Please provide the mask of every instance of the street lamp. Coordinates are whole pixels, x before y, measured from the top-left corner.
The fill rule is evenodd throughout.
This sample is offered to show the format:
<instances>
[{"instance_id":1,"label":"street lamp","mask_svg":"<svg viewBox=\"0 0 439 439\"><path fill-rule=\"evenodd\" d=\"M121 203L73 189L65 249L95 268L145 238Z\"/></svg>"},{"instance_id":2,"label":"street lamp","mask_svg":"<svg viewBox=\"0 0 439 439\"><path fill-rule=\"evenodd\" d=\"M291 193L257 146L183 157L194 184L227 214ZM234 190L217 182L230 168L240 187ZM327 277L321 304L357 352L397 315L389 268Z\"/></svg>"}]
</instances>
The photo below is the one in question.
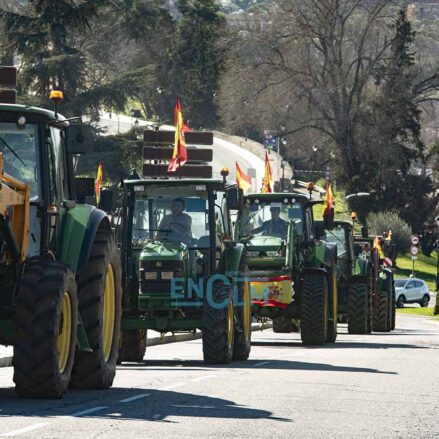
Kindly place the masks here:
<instances>
[{"instance_id":1,"label":"street lamp","mask_svg":"<svg viewBox=\"0 0 439 439\"><path fill-rule=\"evenodd\" d=\"M367 197L371 195L370 193L364 192L359 192L357 193L346 195L343 197L343 221L345 218L345 206L347 201L351 199L358 198Z\"/></svg>"},{"instance_id":2,"label":"street lamp","mask_svg":"<svg viewBox=\"0 0 439 439\"><path fill-rule=\"evenodd\" d=\"M314 145L312 146L313 154L313 177L314 183L316 180L316 158L318 149L316 145Z\"/></svg>"}]
</instances>

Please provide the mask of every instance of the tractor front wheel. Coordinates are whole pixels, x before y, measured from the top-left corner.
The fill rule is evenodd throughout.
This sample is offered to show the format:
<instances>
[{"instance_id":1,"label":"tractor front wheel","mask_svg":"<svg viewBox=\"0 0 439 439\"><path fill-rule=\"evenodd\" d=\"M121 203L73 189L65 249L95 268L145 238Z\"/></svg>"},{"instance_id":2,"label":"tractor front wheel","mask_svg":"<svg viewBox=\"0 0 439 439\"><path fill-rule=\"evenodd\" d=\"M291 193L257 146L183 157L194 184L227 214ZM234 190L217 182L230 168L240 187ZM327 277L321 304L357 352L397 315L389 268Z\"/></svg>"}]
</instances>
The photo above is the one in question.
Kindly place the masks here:
<instances>
[{"instance_id":1,"label":"tractor front wheel","mask_svg":"<svg viewBox=\"0 0 439 439\"><path fill-rule=\"evenodd\" d=\"M238 302L236 308L236 314L239 325L235 328L233 352L233 360L244 361L248 359L251 349L251 304L250 283L247 279L247 272L245 269L245 263L242 261L243 267L240 273L240 281L237 289L238 293Z\"/></svg>"},{"instance_id":2,"label":"tractor front wheel","mask_svg":"<svg viewBox=\"0 0 439 439\"><path fill-rule=\"evenodd\" d=\"M388 311L389 307L389 299L391 299L387 291L378 291L375 296L374 299L373 327L373 330L377 332L388 332L390 327L389 323L389 315Z\"/></svg>"},{"instance_id":3,"label":"tractor front wheel","mask_svg":"<svg viewBox=\"0 0 439 439\"><path fill-rule=\"evenodd\" d=\"M147 346L147 330L137 329L132 330L126 330L122 331L122 335L121 346L119 352L119 362L142 362L143 358L144 358Z\"/></svg>"},{"instance_id":4,"label":"tractor front wheel","mask_svg":"<svg viewBox=\"0 0 439 439\"><path fill-rule=\"evenodd\" d=\"M14 369L14 379L17 394L22 397L39 398L58 398L66 393L70 381L74 358L76 342L77 314L77 295L75 279L71 270L63 264L51 261L38 261L26 266L17 299L16 320L16 332L13 361Z\"/></svg>"},{"instance_id":5,"label":"tractor front wheel","mask_svg":"<svg viewBox=\"0 0 439 439\"><path fill-rule=\"evenodd\" d=\"M119 348L122 291L121 286L121 277L120 260L116 243L110 231L98 230L94 240L88 264L78 275L78 292L79 310L92 352L77 351L72 375L71 386L75 388L88 389L104 389L110 387L114 379Z\"/></svg>"},{"instance_id":6,"label":"tractor front wheel","mask_svg":"<svg viewBox=\"0 0 439 439\"><path fill-rule=\"evenodd\" d=\"M368 334L369 304L369 297L367 284L358 282L359 283L354 283L349 286L348 295L348 333L353 334Z\"/></svg>"},{"instance_id":7,"label":"tractor front wheel","mask_svg":"<svg viewBox=\"0 0 439 439\"><path fill-rule=\"evenodd\" d=\"M273 318L273 332L276 333L288 333L297 332L297 329L295 332L294 329L293 323L291 318L281 317L275 317L277 318Z\"/></svg>"},{"instance_id":8,"label":"tractor front wheel","mask_svg":"<svg viewBox=\"0 0 439 439\"><path fill-rule=\"evenodd\" d=\"M326 274L318 272L304 273L303 285L301 299L301 338L304 345L323 345L327 339L328 317L328 284Z\"/></svg>"}]
</instances>

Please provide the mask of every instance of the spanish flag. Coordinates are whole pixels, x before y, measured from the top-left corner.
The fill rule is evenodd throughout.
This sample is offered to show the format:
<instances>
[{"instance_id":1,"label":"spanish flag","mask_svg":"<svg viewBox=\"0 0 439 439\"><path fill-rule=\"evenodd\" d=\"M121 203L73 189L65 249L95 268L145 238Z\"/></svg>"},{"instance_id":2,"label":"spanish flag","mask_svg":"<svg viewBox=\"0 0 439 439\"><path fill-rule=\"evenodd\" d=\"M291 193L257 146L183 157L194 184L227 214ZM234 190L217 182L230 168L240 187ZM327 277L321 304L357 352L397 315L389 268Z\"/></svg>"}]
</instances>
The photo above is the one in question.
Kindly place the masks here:
<instances>
[{"instance_id":1,"label":"spanish flag","mask_svg":"<svg viewBox=\"0 0 439 439\"><path fill-rule=\"evenodd\" d=\"M328 179L326 186L326 192L324 200L323 217L324 218L328 217L331 213L332 208L333 210L334 197L331 186Z\"/></svg>"},{"instance_id":2,"label":"spanish flag","mask_svg":"<svg viewBox=\"0 0 439 439\"><path fill-rule=\"evenodd\" d=\"M103 175L103 162L101 161L98 166L97 175L95 182L95 192L97 206L98 204L99 206L100 198L101 187Z\"/></svg>"},{"instance_id":3,"label":"spanish flag","mask_svg":"<svg viewBox=\"0 0 439 439\"><path fill-rule=\"evenodd\" d=\"M267 151L266 150L265 157L265 171L263 180L262 193L272 193L274 188L273 187L273 180L271 167Z\"/></svg>"},{"instance_id":4,"label":"spanish flag","mask_svg":"<svg viewBox=\"0 0 439 439\"><path fill-rule=\"evenodd\" d=\"M186 163L187 159L187 153L184 133L186 129L183 120L180 101L179 96L177 98L174 115L175 115L175 137L173 155L168 168L168 172L175 172L178 168Z\"/></svg>"},{"instance_id":5,"label":"spanish flag","mask_svg":"<svg viewBox=\"0 0 439 439\"><path fill-rule=\"evenodd\" d=\"M241 169L238 163L236 161L236 181L238 185L238 187L244 191L245 194L252 186L251 178L244 173Z\"/></svg>"},{"instance_id":6,"label":"spanish flag","mask_svg":"<svg viewBox=\"0 0 439 439\"><path fill-rule=\"evenodd\" d=\"M377 235L374 240L373 247L378 250L377 251L380 259L384 259L385 257L385 255L382 249L381 242Z\"/></svg>"}]
</instances>

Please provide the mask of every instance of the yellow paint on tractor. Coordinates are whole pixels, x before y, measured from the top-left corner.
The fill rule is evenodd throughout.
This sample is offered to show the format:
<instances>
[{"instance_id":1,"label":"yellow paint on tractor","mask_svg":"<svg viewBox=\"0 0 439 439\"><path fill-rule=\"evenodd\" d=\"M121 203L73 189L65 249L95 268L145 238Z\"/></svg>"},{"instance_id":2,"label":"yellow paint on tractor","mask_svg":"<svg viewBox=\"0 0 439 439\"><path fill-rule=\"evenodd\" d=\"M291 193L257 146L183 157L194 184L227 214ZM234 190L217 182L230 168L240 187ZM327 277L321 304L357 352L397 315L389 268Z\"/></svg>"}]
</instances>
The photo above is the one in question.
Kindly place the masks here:
<instances>
[{"instance_id":1,"label":"yellow paint on tractor","mask_svg":"<svg viewBox=\"0 0 439 439\"><path fill-rule=\"evenodd\" d=\"M59 332L57 341L58 357L58 365L60 373L64 372L67 365L71 344L71 338L73 329L72 326L72 312L70 296L68 292L64 292L61 308L61 315L59 327Z\"/></svg>"},{"instance_id":2,"label":"yellow paint on tractor","mask_svg":"<svg viewBox=\"0 0 439 439\"><path fill-rule=\"evenodd\" d=\"M104 299L103 308L102 340L103 346L104 360L108 361L113 343L114 330L115 312L116 303L114 271L111 265L109 265L107 271L105 281Z\"/></svg>"}]
</instances>

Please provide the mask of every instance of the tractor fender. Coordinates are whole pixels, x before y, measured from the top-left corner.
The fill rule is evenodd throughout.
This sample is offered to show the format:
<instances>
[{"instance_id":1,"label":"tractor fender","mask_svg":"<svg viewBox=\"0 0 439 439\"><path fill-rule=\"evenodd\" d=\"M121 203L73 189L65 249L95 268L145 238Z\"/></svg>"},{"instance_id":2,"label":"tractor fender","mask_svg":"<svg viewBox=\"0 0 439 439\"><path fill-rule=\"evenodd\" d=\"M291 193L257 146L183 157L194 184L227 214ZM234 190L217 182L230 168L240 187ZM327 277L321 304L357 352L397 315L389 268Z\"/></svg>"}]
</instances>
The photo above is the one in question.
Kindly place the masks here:
<instances>
[{"instance_id":1,"label":"tractor fender","mask_svg":"<svg viewBox=\"0 0 439 439\"><path fill-rule=\"evenodd\" d=\"M85 232L82 243L79 261L78 262L77 271L78 271L85 267L88 263L94 239L98 230L104 230L111 231L111 225L108 217L105 212L97 208L93 207L90 214Z\"/></svg>"},{"instance_id":2,"label":"tractor fender","mask_svg":"<svg viewBox=\"0 0 439 439\"><path fill-rule=\"evenodd\" d=\"M317 274L318 273L327 275L328 274L328 270L326 268L308 267L304 267L303 272L303 274L309 273L313 273Z\"/></svg>"},{"instance_id":3,"label":"tractor fender","mask_svg":"<svg viewBox=\"0 0 439 439\"><path fill-rule=\"evenodd\" d=\"M231 246L226 246L225 250L223 254L222 263L221 265L223 269L225 274L233 277L234 278L239 276L239 268L241 259L245 248L244 244L240 243L236 243L235 245Z\"/></svg>"}]
</instances>

